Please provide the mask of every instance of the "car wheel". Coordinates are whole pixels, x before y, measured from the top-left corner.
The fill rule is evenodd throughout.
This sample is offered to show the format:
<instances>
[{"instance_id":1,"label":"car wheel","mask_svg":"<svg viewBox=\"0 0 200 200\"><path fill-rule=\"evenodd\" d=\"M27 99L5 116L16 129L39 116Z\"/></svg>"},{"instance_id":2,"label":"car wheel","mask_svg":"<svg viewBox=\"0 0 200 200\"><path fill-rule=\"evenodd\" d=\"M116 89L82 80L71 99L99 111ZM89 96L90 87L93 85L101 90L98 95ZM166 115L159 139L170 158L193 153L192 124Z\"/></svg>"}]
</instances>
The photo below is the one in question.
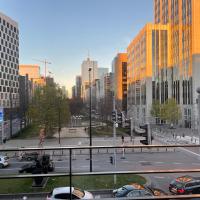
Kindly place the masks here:
<instances>
[{"instance_id":1,"label":"car wheel","mask_svg":"<svg viewBox=\"0 0 200 200\"><path fill-rule=\"evenodd\" d=\"M29 161L31 161L31 158L29 157L26 159Z\"/></svg>"},{"instance_id":2,"label":"car wheel","mask_svg":"<svg viewBox=\"0 0 200 200\"><path fill-rule=\"evenodd\" d=\"M2 169L3 168L3 164L0 164L0 168Z\"/></svg>"}]
</instances>

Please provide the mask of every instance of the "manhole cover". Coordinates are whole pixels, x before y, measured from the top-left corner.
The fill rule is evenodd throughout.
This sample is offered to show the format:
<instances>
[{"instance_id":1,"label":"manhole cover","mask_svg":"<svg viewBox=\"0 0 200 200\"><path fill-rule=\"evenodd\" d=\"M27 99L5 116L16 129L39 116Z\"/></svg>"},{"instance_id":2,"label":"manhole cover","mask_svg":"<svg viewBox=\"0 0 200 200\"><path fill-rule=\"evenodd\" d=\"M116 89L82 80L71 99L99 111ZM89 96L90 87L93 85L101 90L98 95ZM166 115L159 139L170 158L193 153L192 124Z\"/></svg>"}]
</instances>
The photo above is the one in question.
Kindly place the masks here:
<instances>
[{"instance_id":1,"label":"manhole cover","mask_svg":"<svg viewBox=\"0 0 200 200\"><path fill-rule=\"evenodd\" d=\"M141 162L139 163L143 166L152 165L151 162L144 161L146 162Z\"/></svg>"}]
</instances>

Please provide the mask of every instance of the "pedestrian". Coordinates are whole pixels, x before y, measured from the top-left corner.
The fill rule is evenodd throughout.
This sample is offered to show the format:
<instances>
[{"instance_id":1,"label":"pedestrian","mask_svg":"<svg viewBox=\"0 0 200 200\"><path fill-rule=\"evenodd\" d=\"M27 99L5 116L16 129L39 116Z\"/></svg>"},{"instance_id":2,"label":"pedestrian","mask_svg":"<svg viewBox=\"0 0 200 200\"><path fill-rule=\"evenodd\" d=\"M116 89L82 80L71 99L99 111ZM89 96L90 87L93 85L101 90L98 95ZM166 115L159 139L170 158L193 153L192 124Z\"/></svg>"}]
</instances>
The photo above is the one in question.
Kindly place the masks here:
<instances>
[{"instance_id":1,"label":"pedestrian","mask_svg":"<svg viewBox=\"0 0 200 200\"><path fill-rule=\"evenodd\" d=\"M124 144L124 136L122 134L121 138L122 140L122 144Z\"/></svg>"}]
</instances>

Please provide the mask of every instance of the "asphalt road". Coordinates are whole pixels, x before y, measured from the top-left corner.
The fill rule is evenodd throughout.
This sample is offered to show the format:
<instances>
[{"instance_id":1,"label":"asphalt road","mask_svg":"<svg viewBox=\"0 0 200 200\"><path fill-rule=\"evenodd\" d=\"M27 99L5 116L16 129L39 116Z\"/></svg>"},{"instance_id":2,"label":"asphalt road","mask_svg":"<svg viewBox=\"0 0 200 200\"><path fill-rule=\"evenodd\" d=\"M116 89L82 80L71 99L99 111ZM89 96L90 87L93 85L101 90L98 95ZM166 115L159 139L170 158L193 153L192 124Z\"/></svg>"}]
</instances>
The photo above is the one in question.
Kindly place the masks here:
<instances>
[{"instance_id":1,"label":"asphalt road","mask_svg":"<svg viewBox=\"0 0 200 200\"><path fill-rule=\"evenodd\" d=\"M152 152L148 149L144 149L145 152L143 152L139 149L134 152L129 149L128 153L125 153L125 159L122 159L122 149L118 149L116 169L110 162L110 156L113 156L112 150L109 151L105 150L101 150L101 154L96 152L93 156L93 171L118 171L141 170L152 170L161 169L165 170L170 169L186 169L191 168L195 169L200 167L200 157L198 148L189 148L191 149L178 148L174 153L174 149L169 149L160 149L154 149ZM148 183L165 191L168 192L168 187L171 180L182 174L150 174L143 176L147 177ZM73 172L89 172L89 157L88 152L84 151L77 151L73 155L72 166ZM63 156L53 156L53 160L55 164L55 172L69 172L69 157L65 151ZM11 164L6 168L0 170L0 175L11 174L18 174L18 170L22 167L21 166L29 162L20 161L15 158L10 158L9 163ZM97 137L94 141L95 145L112 145L112 138L105 138L97 139ZM66 144L78 144L79 139L75 139L71 140L70 139L66 140ZM87 139L82 140L82 145L87 145ZM199 173L192 174L192 175L200 177ZM118 138L118 145L122 141ZM61 152L54 152L54 154L57 154ZM154 142L155 144L159 144L159 142ZM48 151L52 156L53 152L49 152ZM136 142L140 140L139 137ZM49 144L55 144L53 142Z\"/></svg>"},{"instance_id":2,"label":"asphalt road","mask_svg":"<svg viewBox=\"0 0 200 200\"><path fill-rule=\"evenodd\" d=\"M184 169L193 168L195 169L200 167L200 161L193 155L188 152L184 152L183 149L179 149L174 152L171 148L170 152L166 152L162 150L162 152L150 152L147 149L146 152L130 152L124 154L125 159L122 159L123 154L118 152L117 156L117 160L116 167L110 163L110 156L113 156L113 154L107 153L101 154L97 154L93 155L93 171L97 172L100 171L122 171L145 170L149 170L164 169L162 170L171 169ZM151 174L146 176L152 185L158 187L168 192L168 186L170 181L176 177L181 175L179 174ZM85 155L73 154L72 166L73 172L89 172L89 155ZM20 161L15 158L10 158L9 162L9 166L0 170L0 175L11 174L18 174L18 171L24 164L31 163L26 161ZM55 165L55 172L69 172L69 156L63 156L61 157L57 156L52 158ZM195 176L200 176L200 174L196 173Z\"/></svg>"}]
</instances>

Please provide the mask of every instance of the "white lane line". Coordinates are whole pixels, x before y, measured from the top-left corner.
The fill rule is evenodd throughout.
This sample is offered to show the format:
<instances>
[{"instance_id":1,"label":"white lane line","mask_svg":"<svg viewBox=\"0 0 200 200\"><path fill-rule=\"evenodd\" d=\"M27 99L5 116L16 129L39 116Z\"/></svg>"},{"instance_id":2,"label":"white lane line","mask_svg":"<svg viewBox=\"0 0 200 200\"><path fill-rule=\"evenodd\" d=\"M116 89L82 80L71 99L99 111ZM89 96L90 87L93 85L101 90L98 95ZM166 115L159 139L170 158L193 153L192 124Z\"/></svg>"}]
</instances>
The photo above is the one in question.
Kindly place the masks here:
<instances>
[{"instance_id":1,"label":"white lane line","mask_svg":"<svg viewBox=\"0 0 200 200\"><path fill-rule=\"evenodd\" d=\"M192 163L192 165L200 165L200 163Z\"/></svg>"},{"instance_id":2,"label":"white lane line","mask_svg":"<svg viewBox=\"0 0 200 200\"><path fill-rule=\"evenodd\" d=\"M163 164L165 162L154 162L157 164Z\"/></svg>"},{"instance_id":3,"label":"white lane line","mask_svg":"<svg viewBox=\"0 0 200 200\"><path fill-rule=\"evenodd\" d=\"M150 161L138 161L139 163L148 162Z\"/></svg>"},{"instance_id":4,"label":"white lane line","mask_svg":"<svg viewBox=\"0 0 200 200\"><path fill-rule=\"evenodd\" d=\"M54 167L57 169L67 169L69 167ZM89 166L76 166L79 168L89 168ZM76 168L75 166L74 168Z\"/></svg>"},{"instance_id":5,"label":"white lane line","mask_svg":"<svg viewBox=\"0 0 200 200\"><path fill-rule=\"evenodd\" d=\"M198 154L189 150L182 147L178 147L181 149L182 149L182 150L197 156L200 156L200 154Z\"/></svg>"},{"instance_id":6,"label":"white lane line","mask_svg":"<svg viewBox=\"0 0 200 200\"><path fill-rule=\"evenodd\" d=\"M124 160L121 162L126 163L130 163L132 161L128 161Z\"/></svg>"},{"instance_id":7,"label":"white lane line","mask_svg":"<svg viewBox=\"0 0 200 200\"><path fill-rule=\"evenodd\" d=\"M171 163L177 165L175 164L179 165L177 164L184 164L182 163L177 162L173 162Z\"/></svg>"},{"instance_id":8,"label":"white lane line","mask_svg":"<svg viewBox=\"0 0 200 200\"><path fill-rule=\"evenodd\" d=\"M0 171L11 170L9 171L14 170L20 170L22 168L2 168L4 169L0 169Z\"/></svg>"},{"instance_id":9,"label":"white lane line","mask_svg":"<svg viewBox=\"0 0 200 200\"><path fill-rule=\"evenodd\" d=\"M166 177L158 176L154 176L154 178L159 179L164 179Z\"/></svg>"},{"instance_id":10,"label":"white lane line","mask_svg":"<svg viewBox=\"0 0 200 200\"><path fill-rule=\"evenodd\" d=\"M11 164L28 164L33 162L8 162Z\"/></svg>"}]
</instances>

